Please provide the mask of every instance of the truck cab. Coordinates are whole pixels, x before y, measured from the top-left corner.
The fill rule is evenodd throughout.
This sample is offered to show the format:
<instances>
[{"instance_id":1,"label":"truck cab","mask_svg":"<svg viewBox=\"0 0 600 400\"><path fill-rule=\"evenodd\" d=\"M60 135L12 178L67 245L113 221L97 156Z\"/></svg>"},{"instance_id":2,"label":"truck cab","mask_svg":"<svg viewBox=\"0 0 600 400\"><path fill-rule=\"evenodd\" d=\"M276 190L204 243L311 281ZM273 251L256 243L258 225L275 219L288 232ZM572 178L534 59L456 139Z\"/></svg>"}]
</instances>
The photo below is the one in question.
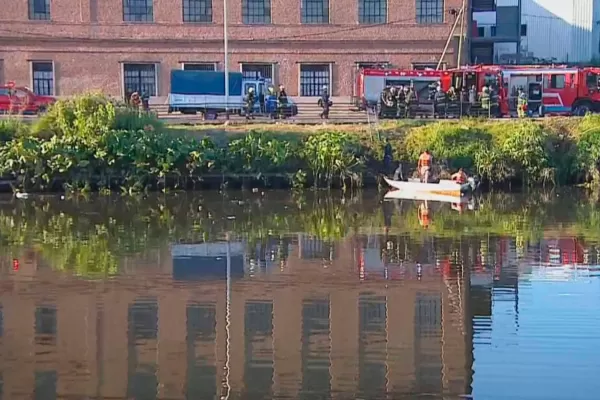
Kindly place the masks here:
<instances>
[{"instance_id":1,"label":"truck cab","mask_svg":"<svg viewBox=\"0 0 600 400\"><path fill-rule=\"evenodd\" d=\"M243 88L244 98L245 100L250 88L254 89L255 99L254 114L263 114L274 115L277 111L277 94L275 88L270 79L248 79L244 78L243 83ZM298 111L297 105L293 101L292 99L288 97L288 106L286 109L285 116L293 116L297 115ZM273 88L273 94L269 93L269 88ZM245 110L241 110L241 115Z\"/></svg>"}]
</instances>

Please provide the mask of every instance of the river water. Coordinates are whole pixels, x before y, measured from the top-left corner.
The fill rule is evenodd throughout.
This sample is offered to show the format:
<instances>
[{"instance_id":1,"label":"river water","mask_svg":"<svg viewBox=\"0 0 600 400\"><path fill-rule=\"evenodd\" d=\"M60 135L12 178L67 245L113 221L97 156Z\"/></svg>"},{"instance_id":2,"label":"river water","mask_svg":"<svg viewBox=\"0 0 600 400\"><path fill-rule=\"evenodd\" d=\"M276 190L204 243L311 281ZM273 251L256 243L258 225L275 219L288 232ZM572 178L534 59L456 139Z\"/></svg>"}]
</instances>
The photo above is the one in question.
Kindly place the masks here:
<instances>
[{"instance_id":1,"label":"river water","mask_svg":"<svg viewBox=\"0 0 600 400\"><path fill-rule=\"evenodd\" d=\"M3 399L272 399L384 399L597 399L600 388L600 211L596 196L567 191L546 193L539 191L526 195L490 194L463 208L445 204L426 204L427 219L418 210L426 205L409 201L382 201L379 193L367 192L352 196L330 193L295 195L278 192L155 195L137 198L100 197L95 199L39 197L24 200L0 199L0 305L0 388Z\"/></svg>"}]
</instances>

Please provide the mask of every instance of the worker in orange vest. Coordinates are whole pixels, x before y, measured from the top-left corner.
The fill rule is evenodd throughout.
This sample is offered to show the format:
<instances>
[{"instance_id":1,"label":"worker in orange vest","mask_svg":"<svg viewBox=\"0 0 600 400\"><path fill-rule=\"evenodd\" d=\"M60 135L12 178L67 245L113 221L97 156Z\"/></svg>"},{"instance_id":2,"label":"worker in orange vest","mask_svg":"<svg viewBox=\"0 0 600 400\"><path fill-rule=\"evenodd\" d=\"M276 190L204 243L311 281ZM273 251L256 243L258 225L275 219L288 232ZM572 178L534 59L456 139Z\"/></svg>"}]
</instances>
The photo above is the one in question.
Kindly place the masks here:
<instances>
[{"instance_id":1,"label":"worker in orange vest","mask_svg":"<svg viewBox=\"0 0 600 400\"><path fill-rule=\"evenodd\" d=\"M457 182L455 183L461 184L461 185L466 183L468 178L466 174L463 170L463 168L459 168L458 172L457 172L451 176L451 179L455 181Z\"/></svg>"},{"instance_id":2,"label":"worker in orange vest","mask_svg":"<svg viewBox=\"0 0 600 400\"><path fill-rule=\"evenodd\" d=\"M420 156L418 162L418 172L421 178L421 182L428 183L432 164L432 156L427 149Z\"/></svg>"}]
</instances>

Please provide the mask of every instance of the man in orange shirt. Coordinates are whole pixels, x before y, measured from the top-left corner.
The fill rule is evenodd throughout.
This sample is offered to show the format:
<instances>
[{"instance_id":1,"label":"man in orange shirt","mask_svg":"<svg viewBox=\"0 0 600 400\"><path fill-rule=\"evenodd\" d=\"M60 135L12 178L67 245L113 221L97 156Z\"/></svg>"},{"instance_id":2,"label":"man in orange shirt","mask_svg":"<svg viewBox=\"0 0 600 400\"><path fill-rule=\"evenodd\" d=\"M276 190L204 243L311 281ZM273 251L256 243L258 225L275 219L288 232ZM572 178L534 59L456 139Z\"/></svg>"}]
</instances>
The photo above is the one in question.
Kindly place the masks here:
<instances>
[{"instance_id":1,"label":"man in orange shirt","mask_svg":"<svg viewBox=\"0 0 600 400\"><path fill-rule=\"evenodd\" d=\"M421 178L421 182L428 183L433 159L431 154L426 149L420 156L418 162L418 171Z\"/></svg>"},{"instance_id":2,"label":"man in orange shirt","mask_svg":"<svg viewBox=\"0 0 600 400\"><path fill-rule=\"evenodd\" d=\"M455 181L457 182L455 183L461 184L461 185L466 183L468 178L466 174L463 170L463 168L459 168L458 172L457 172L451 176L451 179Z\"/></svg>"}]
</instances>

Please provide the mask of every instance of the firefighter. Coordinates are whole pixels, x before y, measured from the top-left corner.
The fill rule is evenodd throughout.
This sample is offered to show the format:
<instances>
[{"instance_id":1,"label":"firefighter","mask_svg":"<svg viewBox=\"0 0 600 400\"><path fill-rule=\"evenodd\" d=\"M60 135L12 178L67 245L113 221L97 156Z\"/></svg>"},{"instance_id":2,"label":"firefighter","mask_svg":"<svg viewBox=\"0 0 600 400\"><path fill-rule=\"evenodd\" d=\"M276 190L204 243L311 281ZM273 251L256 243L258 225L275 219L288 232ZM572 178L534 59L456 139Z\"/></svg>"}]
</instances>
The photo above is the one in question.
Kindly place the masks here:
<instances>
[{"instance_id":1,"label":"firefighter","mask_svg":"<svg viewBox=\"0 0 600 400\"><path fill-rule=\"evenodd\" d=\"M476 106L477 100L477 89L475 85L472 85L470 89L469 88L468 99L468 104L469 102L468 109L468 114L469 116L473 116L473 110Z\"/></svg>"},{"instance_id":2,"label":"firefighter","mask_svg":"<svg viewBox=\"0 0 600 400\"><path fill-rule=\"evenodd\" d=\"M523 89L519 87L518 94L518 102L517 109L518 117L523 119L526 115L527 111L527 105L528 103L526 95Z\"/></svg>"},{"instance_id":3,"label":"firefighter","mask_svg":"<svg viewBox=\"0 0 600 400\"><path fill-rule=\"evenodd\" d=\"M404 86L399 86L397 89L397 100L396 98L397 110L396 117L399 118L404 118L406 115L406 110L405 112L406 104L406 97L404 89Z\"/></svg>"},{"instance_id":4,"label":"firefighter","mask_svg":"<svg viewBox=\"0 0 600 400\"><path fill-rule=\"evenodd\" d=\"M380 109L379 116L383 118L387 117L389 115L389 111L392 105L391 96L392 96L391 91L391 86L387 85L383 90L380 95Z\"/></svg>"},{"instance_id":5,"label":"firefighter","mask_svg":"<svg viewBox=\"0 0 600 400\"><path fill-rule=\"evenodd\" d=\"M455 115L458 109L457 105L459 98L455 88L451 86L446 95L447 103L446 112L446 116L450 115L453 116Z\"/></svg>"},{"instance_id":6,"label":"firefighter","mask_svg":"<svg viewBox=\"0 0 600 400\"><path fill-rule=\"evenodd\" d=\"M255 95L253 86L248 89L248 92L246 100L246 120L253 119L254 119L253 112L255 100Z\"/></svg>"},{"instance_id":7,"label":"firefighter","mask_svg":"<svg viewBox=\"0 0 600 400\"><path fill-rule=\"evenodd\" d=\"M149 112L149 98L150 96L146 93L148 92L143 92L141 98L141 102L144 112Z\"/></svg>"},{"instance_id":8,"label":"firefighter","mask_svg":"<svg viewBox=\"0 0 600 400\"><path fill-rule=\"evenodd\" d=\"M436 109L435 108L435 97L437 90L437 83L431 82L428 86L428 101L431 102L431 114L432 118L435 118Z\"/></svg>"},{"instance_id":9,"label":"firefighter","mask_svg":"<svg viewBox=\"0 0 600 400\"><path fill-rule=\"evenodd\" d=\"M277 104L278 114L280 119L284 119L285 117L285 109L287 106L288 102L287 95L285 89L283 85L280 85L277 97Z\"/></svg>"},{"instance_id":10,"label":"firefighter","mask_svg":"<svg viewBox=\"0 0 600 400\"><path fill-rule=\"evenodd\" d=\"M489 88L486 86L484 86L480 95L481 107L484 112L489 116L490 110L490 97Z\"/></svg>"},{"instance_id":11,"label":"firefighter","mask_svg":"<svg viewBox=\"0 0 600 400\"><path fill-rule=\"evenodd\" d=\"M394 116L396 116L398 107L398 89L396 86L392 86L390 89L391 114L393 113Z\"/></svg>"},{"instance_id":12,"label":"firefighter","mask_svg":"<svg viewBox=\"0 0 600 400\"><path fill-rule=\"evenodd\" d=\"M329 95L327 86L324 86L322 92L321 98L319 99L318 104L322 109L320 116L321 119L326 119L326 121L329 117L329 113L332 103Z\"/></svg>"},{"instance_id":13,"label":"firefighter","mask_svg":"<svg viewBox=\"0 0 600 400\"><path fill-rule=\"evenodd\" d=\"M445 117L446 111L446 98L447 100L446 93L442 90L441 86L437 86L436 89L436 93L434 98L435 110L437 117L440 118Z\"/></svg>"},{"instance_id":14,"label":"firefighter","mask_svg":"<svg viewBox=\"0 0 600 400\"><path fill-rule=\"evenodd\" d=\"M417 105L418 101L418 99L414 90L414 88L411 83L411 87L405 87L405 101L406 105L405 116L407 118L411 118L414 116L413 113L413 108Z\"/></svg>"}]
</instances>

